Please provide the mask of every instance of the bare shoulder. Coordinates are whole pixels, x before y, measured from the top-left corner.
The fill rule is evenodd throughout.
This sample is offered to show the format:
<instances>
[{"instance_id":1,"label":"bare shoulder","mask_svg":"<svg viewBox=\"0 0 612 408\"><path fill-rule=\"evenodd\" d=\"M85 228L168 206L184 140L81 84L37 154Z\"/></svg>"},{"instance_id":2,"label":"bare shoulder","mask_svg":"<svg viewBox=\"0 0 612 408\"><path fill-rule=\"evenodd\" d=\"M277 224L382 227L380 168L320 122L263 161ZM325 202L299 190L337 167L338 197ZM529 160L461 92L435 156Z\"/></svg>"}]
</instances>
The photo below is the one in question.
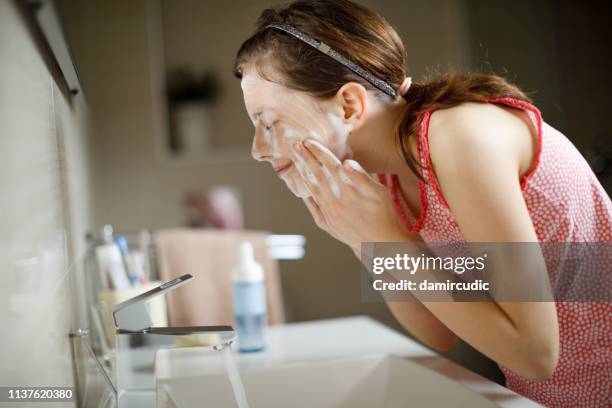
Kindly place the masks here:
<instances>
[{"instance_id":1,"label":"bare shoulder","mask_svg":"<svg viewBox=\"0 0 612 408\"><path fill-rule=\"evenodd\" d=\"M432 161L434 164L451 160L488 159L495 161L499 159L510 160L516 164L520 169L528 168L534 148L533 130L529 124L529 117L521 110L490 103L482 103L466 102L451 108L438 110L432 114L429 127L429 142Z\"/></svg>"}]
</instances>

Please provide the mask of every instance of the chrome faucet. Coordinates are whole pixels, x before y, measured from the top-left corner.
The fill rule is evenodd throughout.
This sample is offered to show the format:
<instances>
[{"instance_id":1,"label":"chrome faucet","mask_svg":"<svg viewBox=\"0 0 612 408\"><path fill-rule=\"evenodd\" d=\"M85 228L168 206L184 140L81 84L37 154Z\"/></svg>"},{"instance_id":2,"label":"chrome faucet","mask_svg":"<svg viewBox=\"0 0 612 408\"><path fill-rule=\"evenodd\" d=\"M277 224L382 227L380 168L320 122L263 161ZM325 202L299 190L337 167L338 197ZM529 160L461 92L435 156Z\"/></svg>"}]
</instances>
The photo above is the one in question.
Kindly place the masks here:
<instances>
[{"instance_id":1,"label":"chrome faucet","mask_svg":"<svg viewBox=\"0 0 612 408\"><path fill-rule=\"evenodd\" d=\"M156 399L155 361L157 352L162 349L180 347L176 342L177 338L197 333L199 347L211 347L216 350L221 350L228 346L234 341L236 336L232 327L228 326L156 327L152 327L152 323L146 308L145 302L156 296L160 295L183 285L194 278L190 275L184 275L156 288L114 306L113 311L113 317L116 330L116 373L117 407L122 408L156 407Z\"/></svg>"}]
</instances>

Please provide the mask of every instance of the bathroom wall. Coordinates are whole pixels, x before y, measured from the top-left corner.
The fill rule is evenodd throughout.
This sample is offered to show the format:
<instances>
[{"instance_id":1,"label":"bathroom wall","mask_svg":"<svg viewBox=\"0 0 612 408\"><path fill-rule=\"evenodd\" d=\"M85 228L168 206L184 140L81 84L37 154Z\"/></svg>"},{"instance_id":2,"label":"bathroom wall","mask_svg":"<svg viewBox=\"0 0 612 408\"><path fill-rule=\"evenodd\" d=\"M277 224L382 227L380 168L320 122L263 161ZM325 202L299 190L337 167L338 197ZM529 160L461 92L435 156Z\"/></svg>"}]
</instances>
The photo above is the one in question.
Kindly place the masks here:
<instances>
[{"instance_id":1,"label":"bathroom wall","mask_svg":"<svg viewBox=\"0 0 612 408\"><path fill-rule=\"evenodd\" d=\"M571 0L518 1L512 2L480 0L466 2L466 11L469 48L472 52L472 66L491 69L500 73L504 72L522 88L528 92L543 115L545 121L565 134L591 163L607 158L607 162L595 166L599 179L608 193L612 192L612 137L609 132L608 113L610 109L610 84L605 80L612 69L612 58L608 48L612 38L612 27L609 23L610 3L604 0L593 0L586 2L578 2Z\"/></svg>"},{"instance_id":2,"label":"bathroom wall","mask_svg":"<svg viewBox=\"0 0 612 408\"><path fill-rule=\"evenodd\" d=\"M14 1L0 1L0 282L0 320L3 334L0 339L0 383L4 386L72 386L74 382L68 333L82 325L77 293L79 287L80 257L84 251L83 233L92 223L86 107L81 97L70 99L52 58L21 7Z\"/></svg>"}]
</instances>

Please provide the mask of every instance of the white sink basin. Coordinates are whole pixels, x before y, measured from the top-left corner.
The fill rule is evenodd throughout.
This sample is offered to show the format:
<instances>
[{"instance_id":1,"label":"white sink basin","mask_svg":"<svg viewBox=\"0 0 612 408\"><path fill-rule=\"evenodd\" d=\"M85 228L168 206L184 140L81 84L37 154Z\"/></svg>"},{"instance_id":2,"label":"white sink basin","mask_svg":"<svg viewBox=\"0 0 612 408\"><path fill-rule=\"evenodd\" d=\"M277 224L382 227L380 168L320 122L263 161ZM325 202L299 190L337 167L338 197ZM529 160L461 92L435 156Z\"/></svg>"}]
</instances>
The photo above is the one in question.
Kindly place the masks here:
<instances>
[{"instance_id":1,"label":"white sink basin","mask_svg":"<svg viewBox=\"0 0 612 408\"><path fill-rule=\"evenodd\" d=\"M241 375L250 408L272 408L276 407L309 408L315 407L319 408L344 407L350 408L435 407L493 407L497 405L456 382L404 358L390 355L371 355L362 357L288 364L269 368L242 371ZM226 373L174 379L165 379L158 381L158 406L182 408L195 407L236 407L231 386Z\"/></svg>"}]
</instances>

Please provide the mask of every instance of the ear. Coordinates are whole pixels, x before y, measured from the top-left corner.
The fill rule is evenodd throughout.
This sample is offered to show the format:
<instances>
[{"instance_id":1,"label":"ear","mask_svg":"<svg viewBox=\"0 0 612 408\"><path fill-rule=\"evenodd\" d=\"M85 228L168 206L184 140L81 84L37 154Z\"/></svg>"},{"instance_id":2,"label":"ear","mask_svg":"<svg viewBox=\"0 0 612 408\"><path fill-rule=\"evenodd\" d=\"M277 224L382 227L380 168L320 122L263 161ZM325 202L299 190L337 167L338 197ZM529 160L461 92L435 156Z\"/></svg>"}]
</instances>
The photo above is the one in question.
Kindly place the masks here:
<instances>
[{"instance_id":1,"label":"ear","mask_svg":"<svg viewBox=\"0 0 612 408\"><path fill-rule=\"evenodd\" d=\"M363 123L367 115L368 101L367 92L364 86L355 82L350 82L343 85L337 92L336 97L338 103L342 111L342 118L345 123L351 124L353 130L357 130Z\"/></svg>"}]
</instances>

